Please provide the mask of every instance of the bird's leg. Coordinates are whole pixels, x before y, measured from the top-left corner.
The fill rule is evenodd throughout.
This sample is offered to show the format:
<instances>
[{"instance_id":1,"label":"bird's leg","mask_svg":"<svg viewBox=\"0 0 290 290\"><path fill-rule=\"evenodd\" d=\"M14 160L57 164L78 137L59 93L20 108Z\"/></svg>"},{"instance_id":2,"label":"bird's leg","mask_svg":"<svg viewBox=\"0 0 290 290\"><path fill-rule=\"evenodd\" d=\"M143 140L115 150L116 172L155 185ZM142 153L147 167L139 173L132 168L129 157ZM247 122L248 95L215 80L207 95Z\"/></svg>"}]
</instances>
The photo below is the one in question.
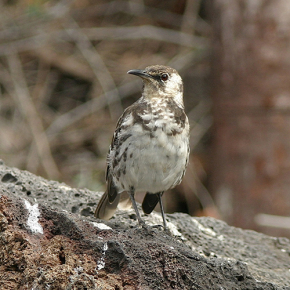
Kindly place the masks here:
<instances>
[{"instance_id":1,"label":"bird's leg","mask_svg":"<svg viewBox=\"0 0 290 290\"><path fill-rule=\"evenodd\" d=\"M157 193L159 201L161 213L162 214L163 222L164 230L167 230L167 225L165 217L164 208L163 209L162 197L161 199L163 192L158 192L160 193Z\"/></svg>"},{"instance_id":2,"label":"bird's leg","mask_svg":"<svg viewBox=\"0 0 290 290\"><path fill-rule=\"evenodd\" d=\"M145 226L145 222L142 220L138 209L137 206L134 196L135 191L133 187L131 187L129 191L129 195L134 209L139 223L141 226Z\"/></svg>"}]
</instances>

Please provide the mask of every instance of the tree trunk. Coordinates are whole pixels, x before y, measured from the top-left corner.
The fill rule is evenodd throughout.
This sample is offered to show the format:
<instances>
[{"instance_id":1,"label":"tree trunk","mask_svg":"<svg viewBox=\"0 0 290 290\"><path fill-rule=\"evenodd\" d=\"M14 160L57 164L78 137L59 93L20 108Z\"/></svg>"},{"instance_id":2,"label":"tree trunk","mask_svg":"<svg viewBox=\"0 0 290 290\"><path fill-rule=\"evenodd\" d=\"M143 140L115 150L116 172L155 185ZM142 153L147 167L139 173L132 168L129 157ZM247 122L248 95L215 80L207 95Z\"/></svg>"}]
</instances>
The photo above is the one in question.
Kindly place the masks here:
<instances>
[{"instance_id":1,"label":"tree trunk","mask_svg":"<svg viewBox=\"0 0 290 290\"><path fill-rule=\"evenodd\" d=\"M288 216L290 212L290 39L290 0L248 1L241 1L215 0L212 9L212 14L214 34L212 70L212 90L214 114L212 176L212 188L218 205L225 218L230 224L241 227L262 230L269 234L290 236L290 231L272 227L265 226L267 219L259 219L259 214L281 215Z\"/></svg>"}]
</instances>

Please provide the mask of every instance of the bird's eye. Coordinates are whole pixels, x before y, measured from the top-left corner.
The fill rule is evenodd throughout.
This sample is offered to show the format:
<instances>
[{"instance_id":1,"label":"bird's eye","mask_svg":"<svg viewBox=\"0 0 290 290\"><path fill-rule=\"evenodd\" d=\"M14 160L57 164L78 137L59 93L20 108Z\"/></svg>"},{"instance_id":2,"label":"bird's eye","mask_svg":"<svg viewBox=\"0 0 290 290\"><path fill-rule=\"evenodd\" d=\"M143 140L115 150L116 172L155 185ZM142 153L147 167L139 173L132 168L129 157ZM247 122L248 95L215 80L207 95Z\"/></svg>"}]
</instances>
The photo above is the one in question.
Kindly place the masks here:
<instances>
[{"instance_id":1,"label":"bird's eye","mask_svg":"<svg viewBox=\"0 0 290 290\"><path fill-rule=\"evenodd\" d=\"M164 81L168 80L168 74L162 74L161 76L161 80Z\"/></svg>"}]
</instances>

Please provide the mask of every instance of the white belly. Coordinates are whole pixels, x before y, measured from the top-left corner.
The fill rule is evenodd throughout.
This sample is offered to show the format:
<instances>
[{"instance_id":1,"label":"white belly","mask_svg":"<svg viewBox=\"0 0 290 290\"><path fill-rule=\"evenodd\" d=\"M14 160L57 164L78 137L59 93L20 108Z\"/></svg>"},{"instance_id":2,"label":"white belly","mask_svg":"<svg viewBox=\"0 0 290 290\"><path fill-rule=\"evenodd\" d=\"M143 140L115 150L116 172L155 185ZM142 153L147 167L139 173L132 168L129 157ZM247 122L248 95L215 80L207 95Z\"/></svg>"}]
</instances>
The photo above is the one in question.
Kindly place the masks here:
<instances>
[{"instance_id":1,"label":"white belly","mask_svg":"<svg viewBox=\"0 0 290 290\"><path fill-rule=\"evenodd\" d=\"M114 181L119 191L128 191L132 186L137 191L144 191L154 193L165 191L180 183L183 173L185 169L188 157L188 136L187 132L181 133L174 136L169 136L159 128L153 132L144 132L140 124L140 128L135 126L133 134L123 144L123 152L119 152L120 159L117 166L111 169ZM125 154L127 158L121 158Z\"/></svg>"}]
</instances>

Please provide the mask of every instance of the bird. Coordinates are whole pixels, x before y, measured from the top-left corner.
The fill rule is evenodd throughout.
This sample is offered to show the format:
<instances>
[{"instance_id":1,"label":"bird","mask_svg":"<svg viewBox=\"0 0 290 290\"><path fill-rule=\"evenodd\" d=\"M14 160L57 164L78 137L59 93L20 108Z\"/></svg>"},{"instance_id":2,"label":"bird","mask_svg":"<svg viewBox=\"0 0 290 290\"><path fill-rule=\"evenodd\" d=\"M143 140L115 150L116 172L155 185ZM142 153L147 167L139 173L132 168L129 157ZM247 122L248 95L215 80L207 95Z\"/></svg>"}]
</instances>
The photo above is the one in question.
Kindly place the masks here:
<instances>
[{"instance_id":1,"label":"bird","mask_svg":"<svg viewBox=\"0 0 290 290\"><path fill-rule=\"evenodd\" d=\"M135 199L135 192L146 192L142 205L144 214L150 214L159 202L163 223L163 228L167 230L167 226L162 199L163 193L181 183L187 167L189 156L189 122L184 110L183 93L183 82L176 69L163 65L152 65L142 69L130 69L127 73L141 78L143 83L142 94L140 98L130 106L126 108L117 123L107 157L106 181L107 187L99 202L95 211L95 217L104 220L109 220L114 214L117 208L127 208L133 205L139 224L144 227L146 226L140 215Z\"/></svg>"}]
</instances>

